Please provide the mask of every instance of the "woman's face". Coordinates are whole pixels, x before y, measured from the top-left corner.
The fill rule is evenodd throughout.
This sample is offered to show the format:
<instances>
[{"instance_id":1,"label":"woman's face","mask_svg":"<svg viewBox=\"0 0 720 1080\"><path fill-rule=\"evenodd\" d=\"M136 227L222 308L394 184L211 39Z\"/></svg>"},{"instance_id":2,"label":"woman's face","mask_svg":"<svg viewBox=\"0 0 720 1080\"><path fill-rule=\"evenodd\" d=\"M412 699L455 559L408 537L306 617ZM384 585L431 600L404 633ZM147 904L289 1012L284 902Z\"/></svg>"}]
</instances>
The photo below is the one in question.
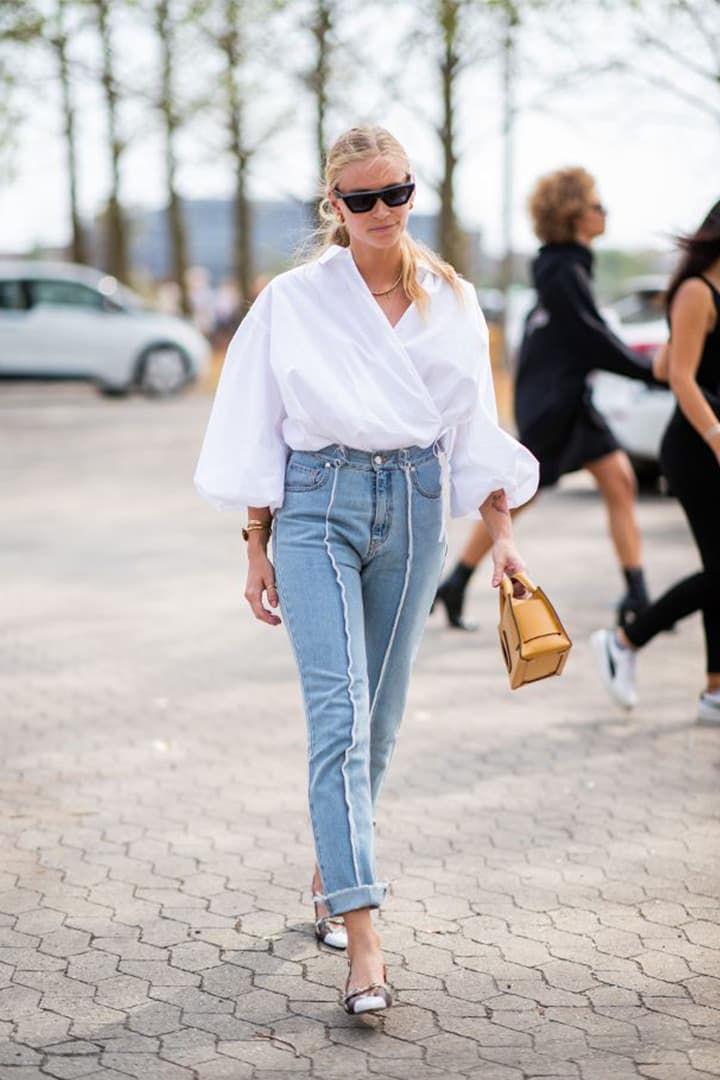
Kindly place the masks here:
<instances>
[{"instance_id":1,"label":"woman's face","mask_svg":"<svg viewBox=\"0 0 720 1080\"><path fill-rule=\"evenodd\" d=\"M588 243L605 232L607 211L600 200L597 190L593 188L588 197L586 208L576 221L575 228L576 238L581 242Z\"/></svg>"},{"instance_id":2,"label":"woman's face","mask_svg":"<svg viewBox=\"0 0 720 1080\"><path fill-rule=\"evenodd\" d=\"M370 211L363 213L352 213L344 201L328 190L328 196L334 210L347 229L351 244L355 246L362 245L376 249L387 250L397 244L406 227L408 216L414 200L414 195L406 204L396 207L388 207L379 197ZM340 173L335 187L344 194L361 191L371 191L406 182L408 175L404 164L388 158L378 157L350 164Z\"/></svg>"}]
</instances>

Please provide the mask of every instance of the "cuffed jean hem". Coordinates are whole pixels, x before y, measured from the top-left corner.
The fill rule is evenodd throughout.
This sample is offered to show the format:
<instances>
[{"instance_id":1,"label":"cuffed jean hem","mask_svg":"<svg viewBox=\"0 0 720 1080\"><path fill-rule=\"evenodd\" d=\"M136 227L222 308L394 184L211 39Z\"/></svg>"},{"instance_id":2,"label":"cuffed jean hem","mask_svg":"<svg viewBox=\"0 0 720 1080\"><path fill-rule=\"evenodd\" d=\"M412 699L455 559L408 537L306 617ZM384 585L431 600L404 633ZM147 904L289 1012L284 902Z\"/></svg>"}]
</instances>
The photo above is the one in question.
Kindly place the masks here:
<instances>
[{"instance_id":1,"label":"cuffed jean hem","mask_svg":"<svg viewBox=\"0 0 720 1080\"><path fill-rule=\"evenodd\" d=\"M379 908L385 898L388 886L383 882L370 885L362 885L325 894L321 898L331 915L340 915L350 911L367 908Z\"/></svg>"}]
</instances>

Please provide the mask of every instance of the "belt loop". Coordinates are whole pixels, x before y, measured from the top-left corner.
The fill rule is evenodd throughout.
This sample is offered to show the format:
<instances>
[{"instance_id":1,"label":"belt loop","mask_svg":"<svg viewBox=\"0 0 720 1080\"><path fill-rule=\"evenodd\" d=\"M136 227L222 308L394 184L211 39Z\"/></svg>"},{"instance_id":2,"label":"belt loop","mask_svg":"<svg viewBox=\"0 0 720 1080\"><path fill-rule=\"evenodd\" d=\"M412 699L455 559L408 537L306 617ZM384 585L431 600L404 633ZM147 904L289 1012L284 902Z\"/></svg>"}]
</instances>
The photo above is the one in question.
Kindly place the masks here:
<instances>
[{"instance_id":1,"label":"belt loop","mask_svg":"<svg viewBox=\"0 0 720 1080\"><path fill-rule=\"evenodd\" d=\"M409 451L405 448L400 448L399 453L401 466L403 469L407 469L409 462Z\"/></svg>"},{"instance_id":2,"label":"belt loop","mask_svg":"<svg viewBox=\"0 0 720 1080\"><path fill-rule=\"evenodd\" d=\"M432 445L432 448L434 456L439 459L441 451L440 440L435 440Z\"/></svg>"},{"instance_id":3,"label":"belt loop","mask_svg":"<svg viewBox=\"0 0 720 1080\"><path fill-rule=\"evenodd\" d=\"M336 444L336 449L337 455L335 461L336 466L347 465L347 459L345 447L341 444Z\"/></svg>"}]
</instances>

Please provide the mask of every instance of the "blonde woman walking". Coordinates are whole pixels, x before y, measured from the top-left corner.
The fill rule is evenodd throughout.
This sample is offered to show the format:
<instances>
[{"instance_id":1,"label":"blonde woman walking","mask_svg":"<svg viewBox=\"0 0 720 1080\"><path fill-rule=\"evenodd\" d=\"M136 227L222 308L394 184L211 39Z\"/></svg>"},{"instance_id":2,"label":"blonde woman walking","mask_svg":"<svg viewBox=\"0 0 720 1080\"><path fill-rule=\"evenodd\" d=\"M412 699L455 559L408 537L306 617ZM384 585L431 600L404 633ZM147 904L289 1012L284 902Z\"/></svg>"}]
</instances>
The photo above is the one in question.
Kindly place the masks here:
<instances>
[{"instance_id":1,"label":"blonde woman walking","mask_svg":"<svg viewBox=\"0 0 720 1080\"><path fill-rule=\"evenodd\" d=\"M394 747L406 699L410 670L437 585L446 548L442 516L440 453L448 455L452 514L482 516L493 539L494 584L524 567L513 541L509 510L531 498L538 484L535 458L497 426L485 325L474 290L437 256L411 239L406 228L416 189L407 155L396 139L381 127L358 127L343 134L329 151L321 211L324 228L315 258L274 279L260 295L230 344L196 474L198 490L220 509L247 509L248 572L246 597L258 621L276 627L282 613L296 657L306 712L309 754L309 801L317 861L313 881L316 935L324 944L348 949L350 966L342 1003L351 1014L388 1008L390 999L380 942L370 914L383 903L388 888L375 871L374 826L377 799ZM273 533L273 563L266 551Z\"/></svg>"}]
</instances>

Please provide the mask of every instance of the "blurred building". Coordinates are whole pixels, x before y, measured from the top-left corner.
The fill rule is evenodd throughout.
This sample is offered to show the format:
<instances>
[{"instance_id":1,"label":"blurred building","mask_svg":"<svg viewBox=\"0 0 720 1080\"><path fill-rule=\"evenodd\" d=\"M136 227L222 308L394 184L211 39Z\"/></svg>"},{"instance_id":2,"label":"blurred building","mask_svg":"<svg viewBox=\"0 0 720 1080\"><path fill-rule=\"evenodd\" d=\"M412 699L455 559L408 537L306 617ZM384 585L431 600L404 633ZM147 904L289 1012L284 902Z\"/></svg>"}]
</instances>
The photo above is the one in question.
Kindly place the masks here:
<instances>
[{"instance_id":1,"label":"blurred building","mask_svg":"<svg viewBox=\"0 0 720 1080\"><path fill-rule=\"evenodd\" d=\"M259 275L274 273L292 263L299 248L312 229L312 207L300 201L281 202L259 201L253 203L252 239L255 270ZM188 237L188 264L206 268L213 286L225 280L232 275L232 204L230 200L214 199L184 200L183 205ZM168 278L172 273L169 241L165 210L134 212L132 220L131 261L135 271L156 281ZM410 221L411 232L420 240L434 247L437 226L435 216L413 212ZM472 279L479 276L481 265L481 234L476 231L467 234Z\"/></svg>"}]
</instances>

